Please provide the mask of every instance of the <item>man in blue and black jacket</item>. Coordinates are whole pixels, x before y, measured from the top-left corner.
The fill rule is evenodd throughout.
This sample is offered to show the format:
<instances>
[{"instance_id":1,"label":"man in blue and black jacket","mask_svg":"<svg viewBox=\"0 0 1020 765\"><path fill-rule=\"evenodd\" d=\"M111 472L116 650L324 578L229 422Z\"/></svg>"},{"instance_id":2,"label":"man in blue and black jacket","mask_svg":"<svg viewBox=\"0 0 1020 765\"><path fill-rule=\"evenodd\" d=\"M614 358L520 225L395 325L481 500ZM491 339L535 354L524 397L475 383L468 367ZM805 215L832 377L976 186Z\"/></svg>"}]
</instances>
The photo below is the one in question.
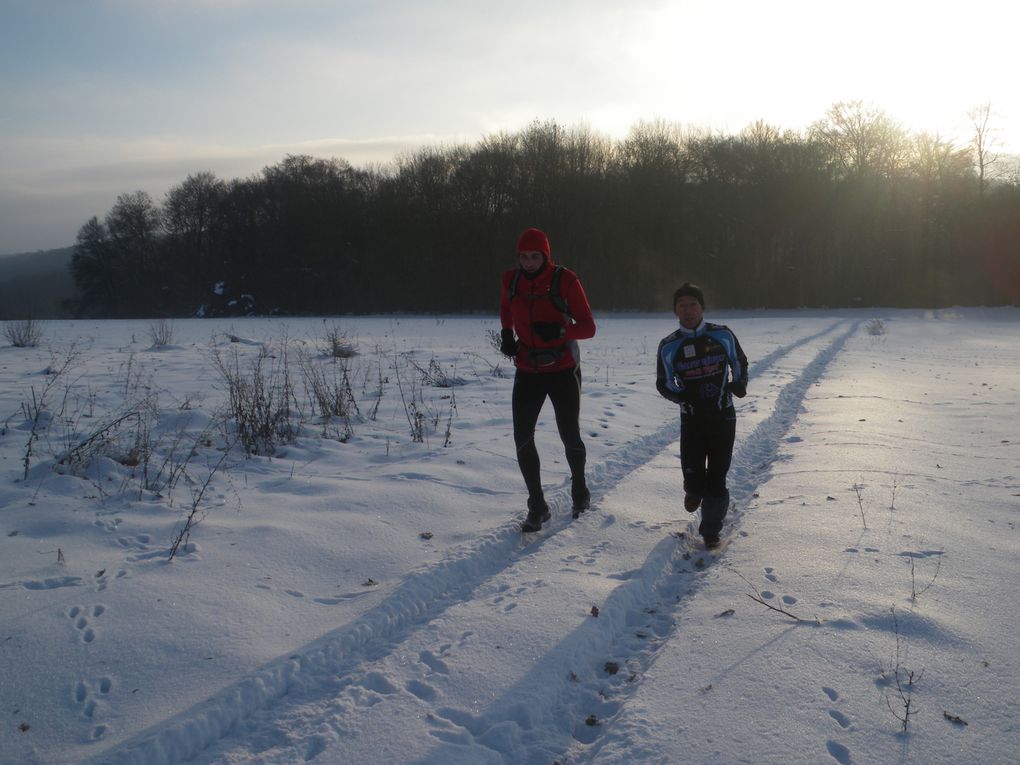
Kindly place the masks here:
<instances>
[{"instance_id":1,"label":"man in blue and black jacket","mask_svg":"<svg viewBox=\"0 0 1020 765\"><path fill-rule=\"evenodd\" d=\"M681 407L681 462L684 476L685 510L693 513L701 506L702 515L699 531L707 548L716 548L729 503L726 477L730 466L735 438L736 416L732 397L745 397L748 378L746 357L734 333L725 326L704 321L704 296L701 288L688 282L677 289L673 299L674 312L680 321L680 328L661 341L657 353L656 387L660 394Z\"/></svg>"}]
</instances>

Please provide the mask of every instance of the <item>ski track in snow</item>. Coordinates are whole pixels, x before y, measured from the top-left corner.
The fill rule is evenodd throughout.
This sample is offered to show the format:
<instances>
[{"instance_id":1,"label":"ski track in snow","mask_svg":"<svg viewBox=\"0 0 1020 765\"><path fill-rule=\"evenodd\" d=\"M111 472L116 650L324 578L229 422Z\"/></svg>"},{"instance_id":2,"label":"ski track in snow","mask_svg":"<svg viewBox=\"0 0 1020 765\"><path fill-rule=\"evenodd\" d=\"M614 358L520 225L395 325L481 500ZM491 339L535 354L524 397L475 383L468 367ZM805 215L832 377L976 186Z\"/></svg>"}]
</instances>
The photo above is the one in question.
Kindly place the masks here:
<instances>
[{"instance_id":1,"label":"ski track in snow","mask_svg":"<svg viewBox=\"0 0 1020 765\"><path fill-rule=\"evenodd\" d=\"M450 551L442 561L408 576L383 602L351 623L321 637L298 652L277 660L210 698L89 761L95 765L172 765L194 759L211 747L230 750L235 726L256 716L260 730L274 728L272 718L287 716L286 735L272 745L283 763L311 760L337 736L322 733L338 726L336 705L330 703L337 692L358 682L384 697L397 691L382 673L363 672L365 663L389 656L412 634L424 628L453 606L471 601L483 583L543 550L556 535L571 524L569 483L546 494L554 518L536 539L522 538L517 520L509 521L470 544ZM528 740L526 733L517 735L515 762L549 762L562 758L569 747L571 763L592 757L626 699L640 687L640 677L675 630L675 613L698 589L697 576L726 549L706 553L691 539L697 535L693 520L682 534L667 536L655 545L638 570L609 577L622 581L601 604L602 617L591 620L542 658L539 666L521 681L540 702L529 707L528 718L559 719L565 735L558 752L548 741ZM747 506L758 486L767 481L781 441L799 415L803 398L861 324L841 319L823 330L779 347L749 367L749 377L756 378L797 349L819 341L843 328L777 395L772 413L737 444L729 479L731 496L730 536L739 533L740 509ZM632 441L588 470L593 508L624 479L665 452L680 437L679 417L648 436ZM500 714L515 724L522 715L505 696L483 720L451 709L436 710L437 724L450 743L484 745L484 738L500 728ZM618 655L630 657L614 676L618 693L608 700L599 694L607 676L572 683L570 668ZM444 646L436 652L422 651L419 659L432 673L444 673ZM414 679L406 687L416 697L426 702L435 694L428 684ZM598 725L575 723L597 713ZM506 751L506 740L500 740L498 749Z\"/></svg>"}]
</instances>

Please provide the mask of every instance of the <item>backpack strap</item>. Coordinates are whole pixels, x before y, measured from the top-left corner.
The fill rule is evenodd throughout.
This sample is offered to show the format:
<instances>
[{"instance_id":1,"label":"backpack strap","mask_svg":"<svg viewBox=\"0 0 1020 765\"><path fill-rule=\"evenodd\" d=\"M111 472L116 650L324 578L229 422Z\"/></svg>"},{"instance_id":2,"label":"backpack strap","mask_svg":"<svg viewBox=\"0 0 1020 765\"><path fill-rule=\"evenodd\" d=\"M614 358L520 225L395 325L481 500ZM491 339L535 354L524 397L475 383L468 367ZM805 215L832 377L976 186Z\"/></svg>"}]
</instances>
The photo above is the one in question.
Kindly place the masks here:
<instances>
[{"instance_id":1,"label":"backpack strap","mask_svg":"<svg viewBox=\"0 0 1020 765\"><path fill-rule=\"evenodd\" d=\"M515 272L507 291L507 300L510 301L515 297L521 273L519 267Z\"/></svg>"},{"instance_id":2,"label":"backpack strap","mask_svg":"<svg viewBox=\"0 0 1020 765\"><path fill-rule=\"evenodd\" d=\"M554 269L550 286L550 292L549 297L555 308L569 319L573 318L571 314L566 300L562 295L560 287L564 267L557 265Z\"/></svg>"},{"instance_id":3,"label":"backpack strap","mask_svg":"<svg viewBox=\"0 0 1020 765\"><path fill-rule=\"evenodd\" d=\"M559 265L554 266L550 285L549 298L556 310L563 314L568 318L572 319L568 304L561 292L561 283L564 267ZM511 302L517 293L518 285L521 274L520 269L516 269L507 290L507 300Z\"/></svg>"}]
</instances>

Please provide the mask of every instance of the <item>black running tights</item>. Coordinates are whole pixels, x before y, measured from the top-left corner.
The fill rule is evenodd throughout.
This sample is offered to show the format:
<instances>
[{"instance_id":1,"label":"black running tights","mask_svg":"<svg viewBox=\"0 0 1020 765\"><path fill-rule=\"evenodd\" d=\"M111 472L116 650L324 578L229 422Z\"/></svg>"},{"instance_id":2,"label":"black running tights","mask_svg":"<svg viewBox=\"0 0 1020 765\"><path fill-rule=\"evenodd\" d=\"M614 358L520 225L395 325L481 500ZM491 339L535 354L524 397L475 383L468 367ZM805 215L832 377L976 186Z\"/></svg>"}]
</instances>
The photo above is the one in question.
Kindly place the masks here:
<instances>
[{"instance_id":1,"label":"black running tights","mask_svg":"<svg viewBox=\"0 0 1020 765\"><path fill-rule=\"evenodd\" d=\"M559 434L565 449L565 455L574 483L583 486L586 457L586 448L581 438L579 421L581 386L581 372L578 366L569 370L547 373L530 373L517 371L512 394L513 428L518 461L530 499L544 499L540 473L540 460L535 443L535 429L540 412L547 397L551 400Z\"/></svg>"}]
</instances>

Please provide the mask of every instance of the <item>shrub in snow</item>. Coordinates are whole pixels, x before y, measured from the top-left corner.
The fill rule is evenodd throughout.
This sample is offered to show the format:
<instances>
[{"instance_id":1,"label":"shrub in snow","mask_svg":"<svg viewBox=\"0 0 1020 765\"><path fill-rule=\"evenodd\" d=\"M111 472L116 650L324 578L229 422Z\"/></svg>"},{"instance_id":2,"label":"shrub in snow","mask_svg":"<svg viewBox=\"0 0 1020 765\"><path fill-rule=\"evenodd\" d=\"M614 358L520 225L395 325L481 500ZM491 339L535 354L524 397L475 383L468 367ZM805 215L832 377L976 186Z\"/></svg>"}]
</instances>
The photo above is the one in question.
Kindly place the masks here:
<instances>
[{"instance_id":1,"label":"shrub in snow","mask_svg":"<svg viewBox=\"0 0 1020 765\"><path fill-rule=\"evenodd\" d=\"M169 320L163 319L150 325L149 332L153 347L164 347L172 344L174 335L174 329L173 322Z\"/></svg>"},{"instance_id":2,"label":"shrub in snow","mask_svg":"<svg viewBox=\"0 0 1020 765\"><path fill-rule=\"evenodd\" d=\"M294 420L292 407L295 397L288 363L286 342L282 342L280 356L274 357L263 347L245 369L236 349L226 358L217 351L213 356L214 364L228 395L227 419L233 422L238 439L248 455L269 455L274 453L277 446L291 441L297 435L298 425Z\"/></svg>"},{"instance_id":3,"label":"shrub in snow","mask_svg":"<svg viewBox=\"0 0 1020 765\"><path fill-rule=\"evenodd\" d=\"M41 323L31 318L6 322L4 326L4 336L14 347L37 347L42 339L42 327Z\"/></svg>"},{"instance_id":4,"label":"shrub in snow","mask_svg":"<svg viewBox=\"0 0 1020 765\"><path fill-rule=\"evenodd\" d=\"M335 324L327 328L325 339L325 347L324 352L331 357L344 359L354 357L357 353L357 347L347 333L339 325Z\"/></svg>"}]
</instances>

